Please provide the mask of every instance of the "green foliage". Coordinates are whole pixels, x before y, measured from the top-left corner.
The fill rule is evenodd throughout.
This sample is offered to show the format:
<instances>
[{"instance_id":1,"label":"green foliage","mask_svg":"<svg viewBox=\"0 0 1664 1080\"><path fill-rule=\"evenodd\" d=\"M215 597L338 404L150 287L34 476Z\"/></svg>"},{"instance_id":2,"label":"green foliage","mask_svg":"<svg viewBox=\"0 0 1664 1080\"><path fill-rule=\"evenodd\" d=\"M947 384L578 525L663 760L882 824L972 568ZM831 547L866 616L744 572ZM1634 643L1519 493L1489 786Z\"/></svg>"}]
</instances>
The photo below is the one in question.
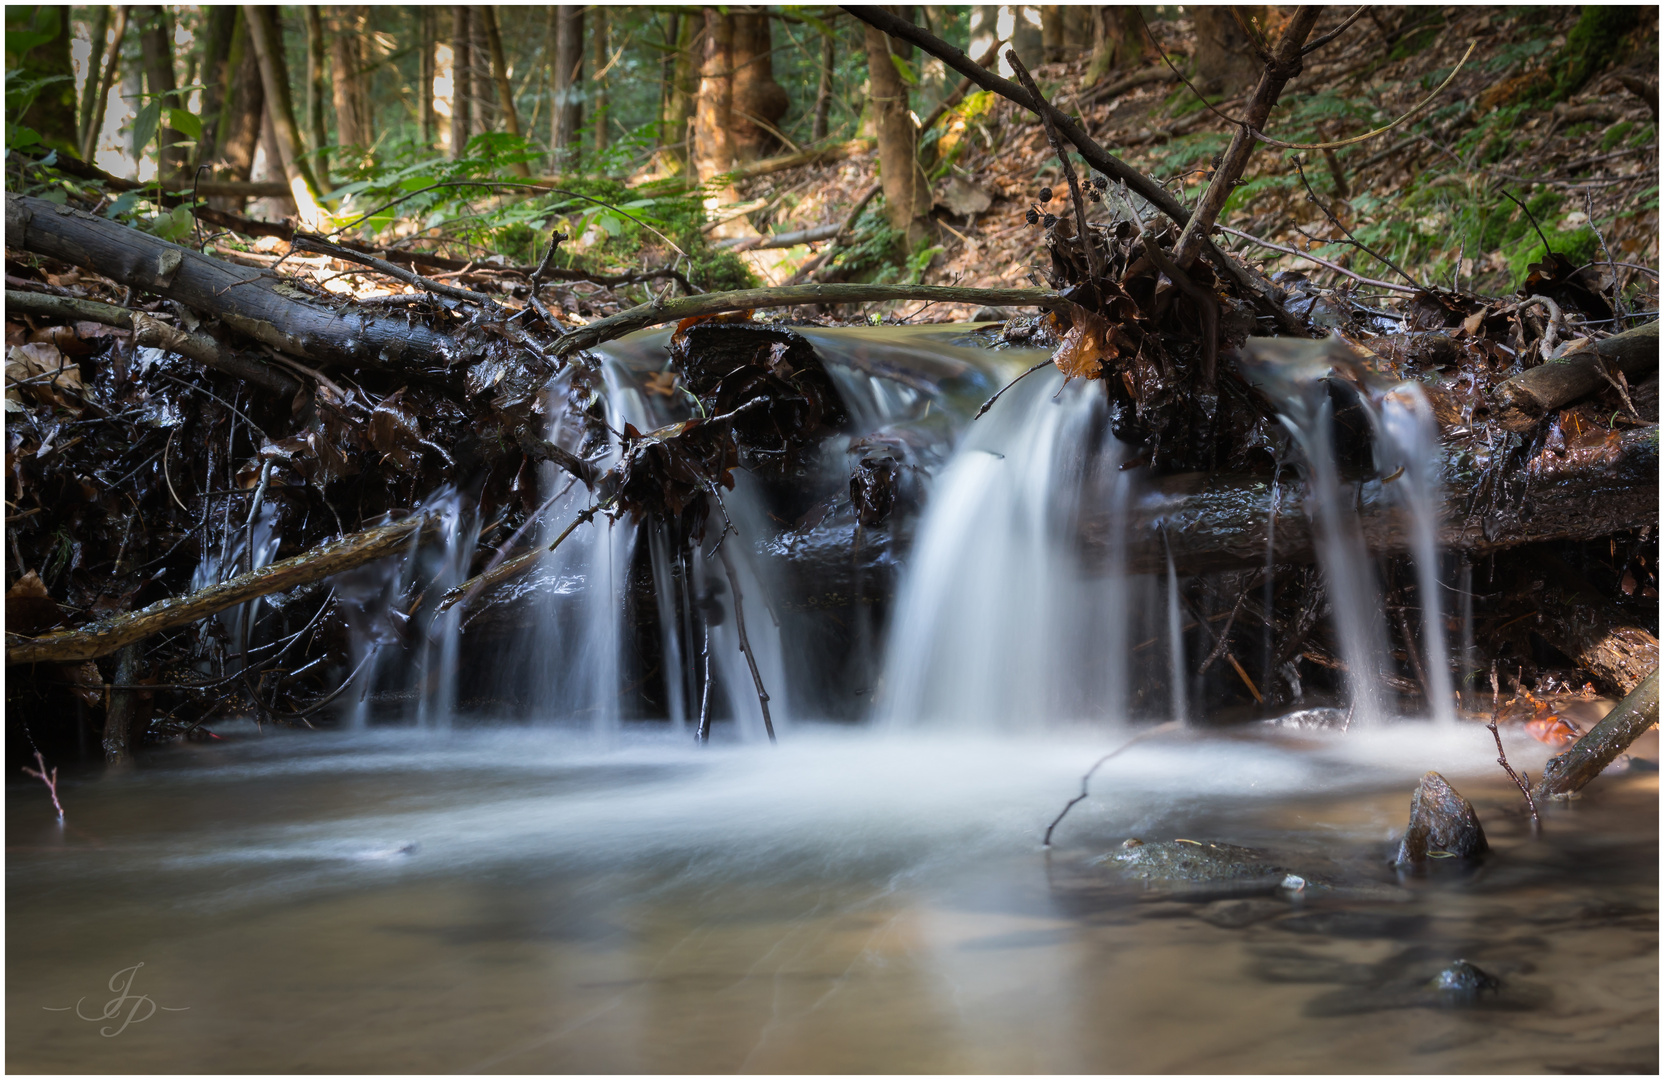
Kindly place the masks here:
<instances>
[{"instance_id":1,"label":"green foliage","mask_svg":"<svg viewBox=\"0 0 1664 1080\"><path fill-rule=\"evenodd\" d=\"M1389 55L1390 60L1402 60L1418 55L1432 45L1447 24L1441 15L1434 13L1428 25L1401 38L1395 43ZM1407 10L1404 18L1417 23L1424 21L1423 9L1412 8Z\"/></svg>"},{"instance_id":2,"label":"green foliage","mask_svg":"<svg viewBox=\"0 0 1664 1080\"><path fill-rule=\"evenodd\" d=\"M1569 232L1560 231L1544 222L1544 234L1555 252L1564 256L1575 266L1581 266L1591 261L1599 253L1599 241L1593 230L1585 226ZM1506 252L1510 277L1516 285L1524 281L1529 272L1529 265L1546 257L1545 246L1533 229Z\"/></svg>"},{"instance_id":3,"label":"green foliage","mask_svg":"<svg viewBox=\"0 0 1664 1080\"><path fill-rule=\"evenodd\" d=\"M893 228L875 200L856 222L852 230L855 240L841 249L833 261L846 278L881 283L898 281L901 270L897 263L906 251L906 234Z\"/></svg>"}]
</instances>

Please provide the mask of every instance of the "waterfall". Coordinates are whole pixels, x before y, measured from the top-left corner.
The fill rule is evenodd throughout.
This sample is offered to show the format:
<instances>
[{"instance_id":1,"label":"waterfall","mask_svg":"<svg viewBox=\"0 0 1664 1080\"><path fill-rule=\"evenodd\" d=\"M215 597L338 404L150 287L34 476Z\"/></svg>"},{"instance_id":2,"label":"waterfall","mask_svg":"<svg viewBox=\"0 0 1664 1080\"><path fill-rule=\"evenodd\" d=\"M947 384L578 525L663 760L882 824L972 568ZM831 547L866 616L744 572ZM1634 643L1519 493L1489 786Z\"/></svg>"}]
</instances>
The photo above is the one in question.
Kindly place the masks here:
<instances>
[{"instance_id":1,"label":"waterfall","mask_svg":"<svg viewBox=\"0 0 1664 1080\"><path fill-rule=\"evenodd\" d=\"M928 725L987 731L1032 728L1048 717L1120 716L1125 683L1125 594L1119 573L1093 579L1076 547L1076 527L1082 503L1125 495L1121 444L1107 435L1107 401L1098 384L1078 380L1064 385L1061 374L1051 367L1019 382L981 419L974 421L934 487L890 629L879 709L882 720L892 726ZM1118 637L1119 645L1105 650L1106 635Z\"/></svg>"}]
</instances>

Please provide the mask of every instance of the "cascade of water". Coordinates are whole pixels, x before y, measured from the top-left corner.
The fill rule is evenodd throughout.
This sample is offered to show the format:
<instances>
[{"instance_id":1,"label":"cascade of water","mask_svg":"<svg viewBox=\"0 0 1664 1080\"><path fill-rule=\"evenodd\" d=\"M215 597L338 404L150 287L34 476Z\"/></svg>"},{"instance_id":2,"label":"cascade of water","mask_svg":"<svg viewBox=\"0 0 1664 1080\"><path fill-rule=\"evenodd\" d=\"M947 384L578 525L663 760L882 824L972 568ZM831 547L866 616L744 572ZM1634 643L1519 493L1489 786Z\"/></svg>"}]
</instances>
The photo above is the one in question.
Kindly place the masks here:
<instances>
[{"instance_id":1,"label":"cascade of water","mask_svg":"<svg viewBox=\"0 0 1664 1080\"><path fill-rule=\"evenodd\" d=\"M423 550L415 580L422 582L424 608L431 611L446 591L467 579L479 537L480 523L475 505L449 486L422 502L429 512L438 512L440 544ZM461 608L454 607L436 616L428 615L416 673L420 692L417 709L418 726L431 729L449 729L456 706Z\"/></svg>"},{"instance_id":2,"label":"cascade of water","mask_svg":"<svg viewBox=\"0 0 1664 1080\"><path fill-rule=\"evenodd\" d=\"M1183 622L1178 577L1170 549L1167 553L1167 632L1168 636L1172 718L1182 723L1187 719L1189 713L1188 690L1188 670L1186 665L1183 635Z\"/></svg>"},{"instance_id":3,"label":"cascade of water","mask_svg":"<svg viewBox=\"0 0 1664 1080\"><path fill-rule=\"evenodd\" d=\"M1050 369L1023 380L971 429L936 482L892 621L880 705L881 717L890 725L943 724L987 730L1034 726L1043 717L1119 712L1117 695L1124 692L1124 668L1103 663L1106 628L1119 626L1126 613L1121 577L1112 567L1107 584L1090 582L1074 538L1082 498L1124 497L1121 444L1105 435L1107 406L1100 387L1084 381L1064 385L1061 374ZM1120 662L1126 653L1124 629L1118 647L1107 653Z\"/></svg>"},{"instance_id":4,"label":"cascade of water","mask_svg":"<svg viewBox=\"0 0 1664 1080\"><path fill-rule=\"evenodd\" d=\"M1390 485L1408 519L1422 619L1421 633L1430 709L1435 720L1454 723L1456 716L1443 619L1438 538L1440 481L1437 472L1437 425L1423 389L1414 383L1401 383L1383 396L1378 411L1377 470L1383 477L1399 473L1397 482Z\"/></svg>"}]
</instances>

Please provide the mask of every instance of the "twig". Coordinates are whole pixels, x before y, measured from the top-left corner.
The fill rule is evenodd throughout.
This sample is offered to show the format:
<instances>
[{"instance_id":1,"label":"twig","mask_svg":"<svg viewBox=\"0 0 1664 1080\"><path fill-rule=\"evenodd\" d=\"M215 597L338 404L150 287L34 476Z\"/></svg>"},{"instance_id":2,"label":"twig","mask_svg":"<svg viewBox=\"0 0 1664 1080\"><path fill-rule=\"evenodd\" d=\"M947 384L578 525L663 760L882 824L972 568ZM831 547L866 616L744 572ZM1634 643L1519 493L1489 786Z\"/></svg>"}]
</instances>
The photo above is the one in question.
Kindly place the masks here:
<instances>
[{"instance_id":1,"label":"twig","mask_svg":"<svg viewBox=\"0 0 1664 1080\"><path fill-rule=\"evenodd\" d=\"M1297 157L1294 162L1299 177L1308 194L1308 200L1322 211L1326 218L1347 237L1351 244L1396 272L1420 292L1428 290L1398 266L1362 243L1331 211L1327 205L1317 196L1304 172L1300 161Z\"/></svg>"},{"instance_id":2,"label":"twig","mask_svg":"<svg viewBox=\"0 0 1664 1080\"><path fill-rule=\"evenodd\" d=\"M39 767L38 771L27 766L22 766L22 771L26 774L41 780L47 787L60 823L65 821L65 813L58 797L56 787L59 769L55 766L48 772L41 752L37 749L34 755Z\"/></svg>"},{"instance_id":3,"label":"twig","mask_svg":"<svg viewBox=\"0 0 1664 1080\"><path fill-rule=\"evenodd\" d=\"M733 607L741 649L745 656L754 684L768 738L771 744L776 743L776 737L770 714L769 705L770 698L764 686L746 631L743 610L743 599L737 575L725 545L719 552L733 595ZM721 506L713 484L713 495Z\"/></svg>"},{"instance_id":4,"label":"twig","mask_svg":"<svg viewBox=\"0 0 1664 1080\"><path fill-rule=\"evenodd\" d=\"M973 419L978 419L990 410L997 400L1007 391L1028 375L1054 362L1049 357L1036 363L1014 378L999 390L979 408Z\"/></svg>"},{"instance_id":5,"label":"twig","mask_svg":"<svg viewBox=\"0 0 1664 1080\"><path fill-rule=\"evenodd\" d=\"M709 739L711 716L710 708L711 690L710 646L710 632L708 623L703 626L701 657L703 669L703 677L701 690L700 711L697 730L697 738L700 743L706 743Z\"/></svg>"},{"instance_id":6,"label":"twig","mask_svg":"<svg viewBox=\"0 0 1664 1080\"><path fill-rule=\"evenodd\" d=\"M1398 292L1414 294L1423 291L1394 283L1368 278L1337 264L1310 253L1264 240L1245 232L1227 226L1216 225L1220 231L1240 238L1258 246L1306 259L1342 274L1362 284L1386 289Z\"/></svg>"},{"instance_id":7,"label":"twig","mask_svg":"<svg viewBox=\"0 0 1664 1080\"><path fill-rule=\"evenodd\" d=\"M1088 785L1091 778L1102 765L1139 742L1151 737L1182 727L1182 721L1173 720L1149 729L1135 736L1121 746L1098 759L1082 777L1080 794L1070 800L1046 829L1043 839L1043 846L1049 848L1054 831L1074 805L1089 797Z\"/></svg>"},{"instance_id":8,"label":"twig","mask_svg":"<svg viewBox=\"0 0 1664 1080\"><path fill-rule=\"evenodd\" d=\"M1026 89L1042 107L1040 114L1046 135L1059 162L1073 199L1079 240L1085 250L1090 278L1095 283L1104 277L1101 257L1087 224L1086 203L1082 195L1077 175L1051 115L1052 111L1029 72L1015 51L1008 48L1006 58Z\"/></svg>"},{"instance_id":9,"label":"twig","mask_svg":"<svg viewBox=\"0 0 1664 1080\"><path fill-rule=\"evenodd\" d=\"M1553 249L1528 206L1499 184L1496 190L1506 198L1513 202L1524 212L1543 244L1546 254L1554 254Z\"/></svg>"},{"instance_id":10,"label":"twig","mask_svg":"<svg viewBox=\"0 0 1664 1080\"><path fill-rule=\"evenodd\" d=\"M380 273L433 293L494 308L500 306L495 299L482 293L445 284L419 274L391 262L325 241L321 238L297 232L291 240L291 250L328 255L337 259L366 266Z\"/></svg>"},{"instance_id":11,"label":"twig","mask_svg":"<svg viewBox=\"0 0 1664 1080\"><path fill-rule=\"evenodd\" d=\"M1497 724L1500 705L1500 694L1496 662L1492 661L1490 679L1493 691L1493 708L1488 727L1495 740L1499 755L1498 762L1508 775L1520 789L1526 800L1531 813L1534 829L1540 827L1540 820L1535 802L1527 780L1522 780L1508 762L1501 742Z\"/></svg>"},{"instance_id":12,"label":"twig","mask_svg":"<svg viewBox=\"0 0 1664 1080\"><path fill-rule=\"evenodd\" d=\"M545 553L554 551L581 525L589 522L611 502L607 500L593 504L578 514L547 548L537 549L502 563L452 588L444 594L435 610L435 614L442 614L457 604L469 602L485 588L529 570Z\"/></svg>"},{"instance_id":13,"label":"twig","mask_svg":"<svg viewBox=\"0 0 1664 1080\"><path fill-rule=\"evenodd\" d=\"M1358 7L1356 11L1333 30L1309 43L1302 50L1302 55L1308 55L1337 38L1357 20L1365 11L1368 5Z\"/></svg>"}]
</instances>

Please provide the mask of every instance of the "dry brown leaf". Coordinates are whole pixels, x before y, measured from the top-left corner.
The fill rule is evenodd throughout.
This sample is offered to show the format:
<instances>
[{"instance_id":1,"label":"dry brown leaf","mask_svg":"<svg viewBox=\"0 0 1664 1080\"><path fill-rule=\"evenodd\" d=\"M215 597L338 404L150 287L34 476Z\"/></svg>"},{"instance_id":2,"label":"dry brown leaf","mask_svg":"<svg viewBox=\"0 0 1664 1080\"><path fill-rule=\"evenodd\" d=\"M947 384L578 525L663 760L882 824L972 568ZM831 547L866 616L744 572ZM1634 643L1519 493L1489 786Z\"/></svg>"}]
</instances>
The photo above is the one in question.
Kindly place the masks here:
<instances>
[{"instance_id":1,"label":"dry brown leaf","mask_svg":"<svg viewBox=\"0 0 1664 1080\"><path fill-rule=\"evenodd\" d=\"M1053 362L1066 377L1094 379L1102 377L1104 361L1115 359L1120 353L1113 342L1113 326L1099 316L1083 311L1076 311L1073 326L1067 333L1053 355Z\"/></svg>"}]
</instances>

